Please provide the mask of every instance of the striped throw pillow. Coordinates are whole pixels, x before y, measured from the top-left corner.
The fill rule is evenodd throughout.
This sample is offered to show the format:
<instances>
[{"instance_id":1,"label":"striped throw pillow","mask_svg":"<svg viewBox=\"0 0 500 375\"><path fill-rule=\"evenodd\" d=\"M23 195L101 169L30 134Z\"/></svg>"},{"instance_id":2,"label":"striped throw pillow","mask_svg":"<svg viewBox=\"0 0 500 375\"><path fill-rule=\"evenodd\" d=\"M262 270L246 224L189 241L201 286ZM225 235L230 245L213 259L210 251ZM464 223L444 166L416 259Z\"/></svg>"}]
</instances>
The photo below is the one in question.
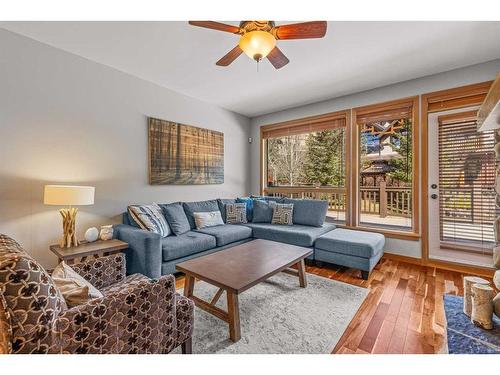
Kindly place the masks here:
<instances>
[{"instance_id":1,"label":"striped throw pillow","mask_svg":"<svg viewBox=\"0 0 500 375\"><path fill-rule=\"evenodd\" d=\"M171 234L171 230L162 212L162 209L155 203L149 205L131 205L127 208L131 217L137 224L141 228L159 234L163 237L165 237Z\"/></svg>"}]
</instances>

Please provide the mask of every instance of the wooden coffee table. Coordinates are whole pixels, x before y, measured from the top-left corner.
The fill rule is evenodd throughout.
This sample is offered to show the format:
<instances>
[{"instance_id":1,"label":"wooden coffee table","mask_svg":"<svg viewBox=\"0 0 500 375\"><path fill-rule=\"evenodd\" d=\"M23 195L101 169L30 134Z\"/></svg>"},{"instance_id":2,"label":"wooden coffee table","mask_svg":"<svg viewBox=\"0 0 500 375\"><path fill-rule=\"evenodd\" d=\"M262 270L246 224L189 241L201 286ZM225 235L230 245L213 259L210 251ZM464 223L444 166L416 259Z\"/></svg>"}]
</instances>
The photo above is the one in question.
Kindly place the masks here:
<instances>
[{"instance_id":1,"label":"wooden coffee table","mask_svg":"<svg viewBox=\"0 0 500 375\"><path fill-rule=\"evenodd\" d=\"M228 249L180 263L176 265L177 270L186 273L184 295L192 300L196 306L206 311L228 323L230 339L235 342L241 338L238 295L261 282L280 272L284 272L298 277L300 287L307 287L304 259L313 253L312 249L271 241L258 239ZM193 295L195 278L219 287L211 301L205 301ZM226 291L228 312L215 306L224 291ZM289 268L297 264L297 269Z\"/></svg>"}]
</instances>

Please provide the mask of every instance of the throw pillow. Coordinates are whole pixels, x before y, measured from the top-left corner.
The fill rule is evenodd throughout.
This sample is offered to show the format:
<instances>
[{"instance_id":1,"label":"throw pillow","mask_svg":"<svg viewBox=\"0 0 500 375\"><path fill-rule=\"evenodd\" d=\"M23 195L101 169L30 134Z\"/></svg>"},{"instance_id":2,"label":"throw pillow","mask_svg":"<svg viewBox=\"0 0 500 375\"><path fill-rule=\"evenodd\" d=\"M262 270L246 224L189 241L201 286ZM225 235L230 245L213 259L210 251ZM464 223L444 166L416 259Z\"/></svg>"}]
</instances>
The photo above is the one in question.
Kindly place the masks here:
<instances>
[{"instance_id":1,"label":"throw pillow","mask_svg":"<svg viewBox=\"0 0 500 375\"><path fill-rule=\"evenodd\" d=\"M328 208L328 201L324 200L302 199L293 199L285 198L282 203L287 204L294 204L293 213L293 223L295 224L306 225L310 226L321 227L324 223Z\"/></svg>"},{"instance_id":2,"label":"throw pillow","mask_svg":"<svg viewBox=\"0 0 500 375\"><path fill-rule=\"evenodd\" d=\"M161 207L154 203L150 205L132 205L128 206L128 211L131 217L135 223L137 223L140 228L159 234L163 237L165 237L171 234L170 228L164 216Z\"/></svg>"},{"instance_id":3,"label":"throw pillow","mask_svg":"<svg viewBox=\"0 0 500 375\"><path fill-rule=\"evenodd\" d=\"M207 201L185 202L182 205L189 223L192 230L196 228L194 217L194 212L211 212L219 210L219 206L218 205L217 200L205 200Z\"/></svg>"},{"instance_id":4,"label":"throw pillow","mask_svg":"<svg viewBox=\"0 0 500 375\"><path fill-rule=\"evenodd\" d=\"M292 204L275 204L273 208L272 223L272 224L289 225L293 225L293 209L294 205Z\"/></svg>"},{"instance_id":5,"label":"throw pillow","mask_svg":"<svg viewBox=\"0 0 500 375\"><path fill-rule=\"evenodd\" d=\"M176 235L180 235L187 232L191 230L191 227L183 207L181 203L172 203L170 204L162 205L163 212L166 219L172 231Z\"/></svg>"},{"instance_id":6,"label":"throw pillow","mask_svg":"<svg viewBox=\"0 0 500 375\"><path fill-rule=\"evenodd\" d=\"M103 294L68 265L63 261L54 269L51 275L55 285L59 289L67 304L67 305L71 307L84 304L91 299L103 297Z\"/></svg>"},{"instance_id":7,"label":"throw pillow","mask_svg":"<svg viewBox=\"0 0 500 375\"><path fill-rule=\"evenodd\" d=\"M213 211L211 212L194 212L193 214L195 222L196 229L200 229L215 226L224 225L220 211Z\"/></svg>"},{"instance_id":8,"label":"throw pillow","mask_svg":"<svg viewBox=\"0 0 500 375\"><path fill-rule=\"evenodd\" d=\"M219 198L221 199L217 199L217 202L219 207L219 211L220 211L224 222L226 223L227 219L226 218L226 210L225 206L228 204L232 204L236 202L236 199L227 199Z\"/></svg>"},{"instance_id":9,"label":"throw pillow","mask_svg":"<svg viewBox=\"0 0 500 375\"><path fill-rule=\"evenodd\" d=\"M252 223L271 223L273 214L273 208L276 203L272 201L266 202L268 201L254 200L253 205L253 212Z\"/></svg>"},{"instance_id":10,"label":"throw pillow","mask_svg":"<svg viewBox=\"0 0 500 375\"><path fill-rule=\"evenodd\" d=\"M225 204L226 216L226 222L229 224L238 224L247 223L247 207L248 207L246 203L235 203L231 204Z\"/></svg>"}]
</instances>

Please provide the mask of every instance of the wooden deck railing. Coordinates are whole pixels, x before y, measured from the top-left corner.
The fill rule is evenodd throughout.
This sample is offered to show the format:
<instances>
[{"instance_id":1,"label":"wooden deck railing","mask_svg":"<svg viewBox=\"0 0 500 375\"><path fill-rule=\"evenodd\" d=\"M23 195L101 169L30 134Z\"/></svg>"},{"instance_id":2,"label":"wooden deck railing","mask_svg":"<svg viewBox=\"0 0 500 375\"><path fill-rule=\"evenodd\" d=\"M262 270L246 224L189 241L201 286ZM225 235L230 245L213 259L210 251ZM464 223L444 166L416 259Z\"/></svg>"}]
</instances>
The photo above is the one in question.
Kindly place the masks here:
<instances>
[{"instance_id":1,"label":"wooden deck railing","mask_svg":"<svg viewBox=\"0 0 500 375\"><path fill-rule=\"evenodd\" d=\"M318 188L312 187L269 187L264 190L264 194L270 196L304 199L314 199L327 200L329 205L329 211L345 212L346 206L346 188L336 188L322 187Z\"/></svg>"},{"instance_id":2,"label":"wooden deck railing","mask_svg":"<svg viewBox=\"0 0 500 375\"><path fill-rule=\"evenodd\" d=\"M410 188L402 187L387 187L382 182L381 185L376 187L360 187L360 209L361 213L374 214L384 217L390 216L411 217L412 203L412 194ZM318 188L310 187L269 187L264 190L264 195L304 199L307 198L328 200L329 204L329 211L345 212L346 206L346 188L336 188L322 187Z\"/></svg>"}]
</instances>

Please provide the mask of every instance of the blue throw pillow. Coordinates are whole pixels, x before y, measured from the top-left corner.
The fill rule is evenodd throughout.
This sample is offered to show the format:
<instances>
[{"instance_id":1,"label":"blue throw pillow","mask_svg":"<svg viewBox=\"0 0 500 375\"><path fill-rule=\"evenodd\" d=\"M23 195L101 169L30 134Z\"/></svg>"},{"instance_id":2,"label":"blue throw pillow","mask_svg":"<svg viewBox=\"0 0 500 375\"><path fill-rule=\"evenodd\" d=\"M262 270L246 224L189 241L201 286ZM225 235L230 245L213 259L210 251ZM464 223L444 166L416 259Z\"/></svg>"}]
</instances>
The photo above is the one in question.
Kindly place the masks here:
<instances>
[{"instance_id":1,"label":"blue throw pillow","mask_svg":"<svg viewBox=\"0 0 500 375\"><path fill-rule=\"evenodd\" d=\"M271 223L273 214L273 207L275 204L274 200L269 202L261 200L254 200L253 205L253 212L252 223Z\"/></svg>"},{"instance_id":2,"label":"blue throw pillow","mask_svg":"<svg viewBox=\"0 0 500 375\"><path fill-rule=\"evenodd\" d=\"M180 235L187 232L191 230L190 224L184 211L183 207L181 203L170 203L172 204L161 205L164 215L172 231L176 235Z\"/></svg>"},{"instance_id":3,"label":"blue throw pillow","mask_svg":"<svg viewBox=\"0 0 500 375\"><path fill-rule=\"evenodd\" d=\"M289 204L294 204L293 213L293 223L298 224L312 226L317 227L321 227L324 223L326 216L328 208L328 201L324 200L302 199L293 199L285 198L282 203Z\"/></svg>"}]
</instances>

